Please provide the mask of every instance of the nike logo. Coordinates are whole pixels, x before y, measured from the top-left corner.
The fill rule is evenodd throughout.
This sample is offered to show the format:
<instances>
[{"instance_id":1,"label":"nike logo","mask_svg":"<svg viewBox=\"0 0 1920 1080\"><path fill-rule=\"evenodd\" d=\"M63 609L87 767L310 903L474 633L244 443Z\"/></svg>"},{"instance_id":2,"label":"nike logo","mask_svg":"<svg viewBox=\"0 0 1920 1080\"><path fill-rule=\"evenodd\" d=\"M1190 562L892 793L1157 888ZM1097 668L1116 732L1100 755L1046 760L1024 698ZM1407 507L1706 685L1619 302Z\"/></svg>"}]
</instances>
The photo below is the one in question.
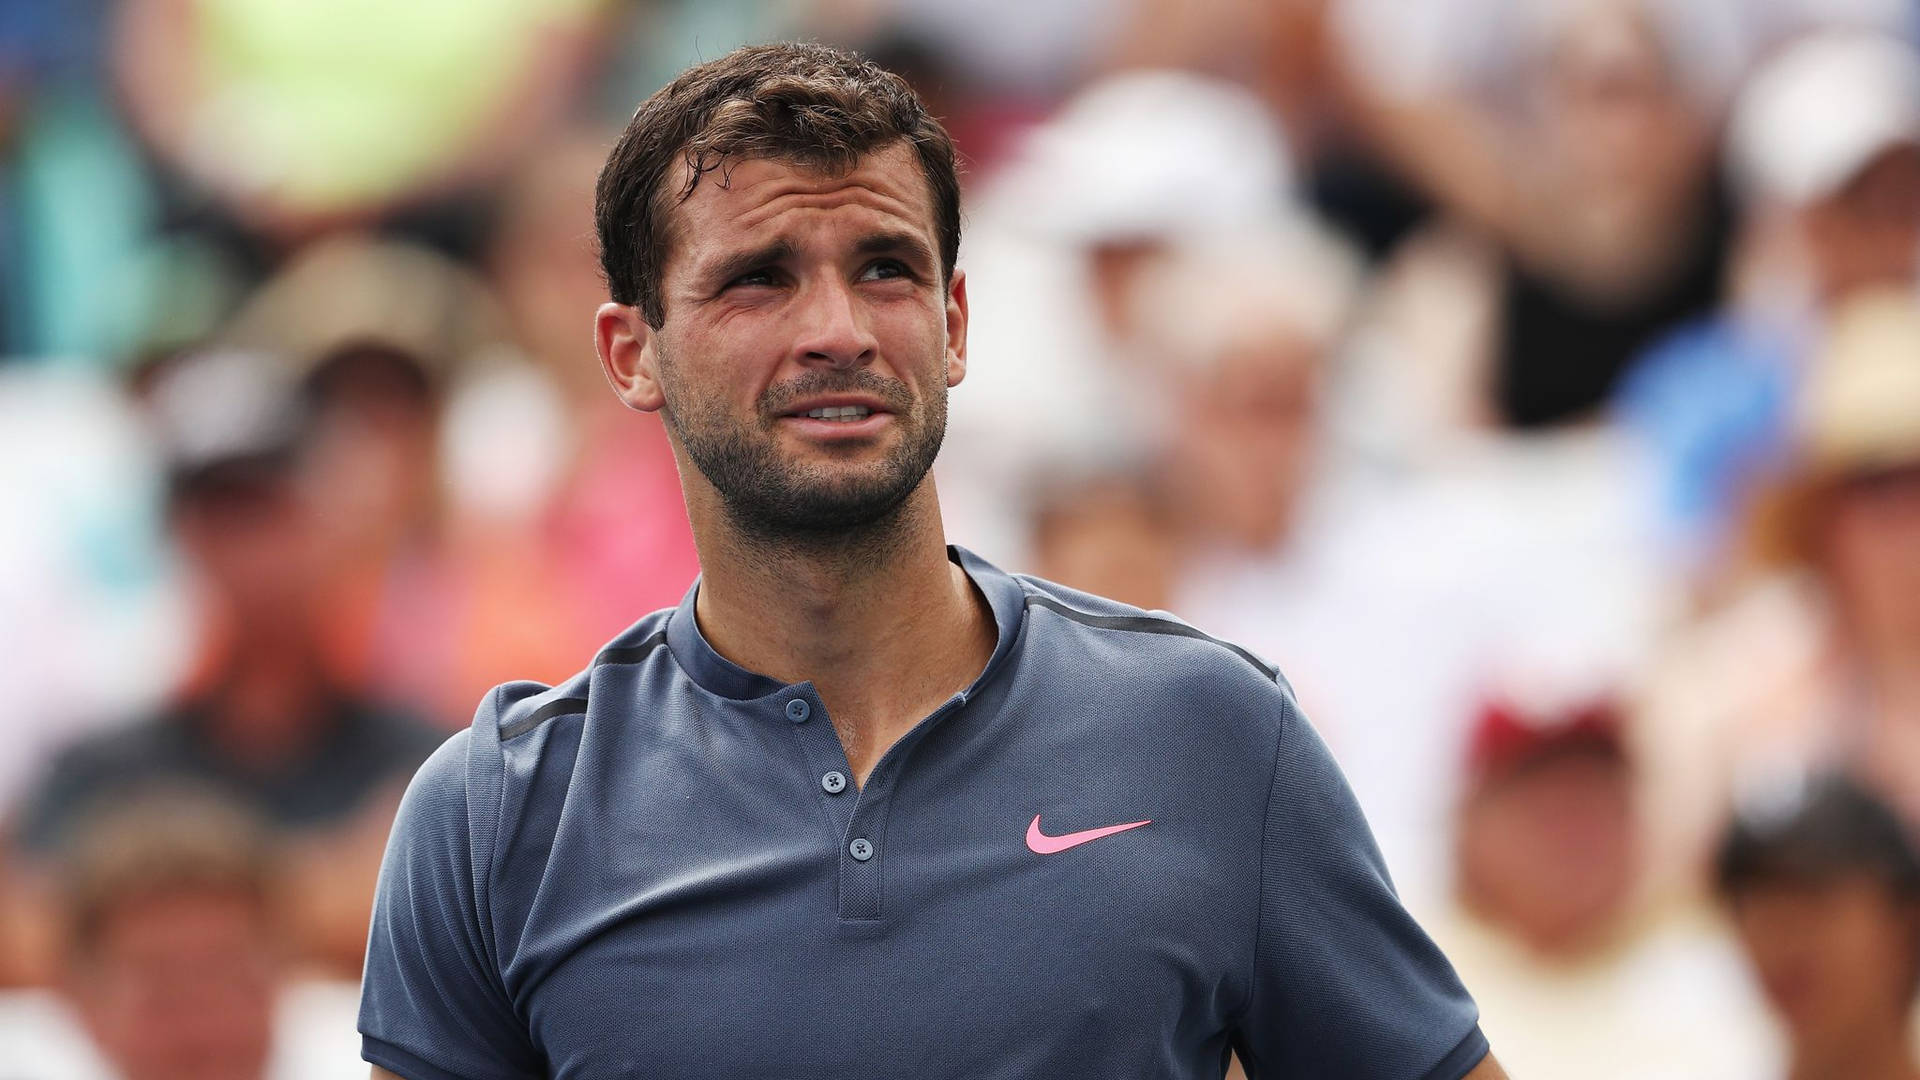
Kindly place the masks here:
<instances>
[{"instance_id":1,"label":"nike logo","mask_svg":"<svg viewBox=\"0 0 1920 1080\"><path fill-rule=\"evenodd\" d=\"M1040 828L1040 815L1036 814L1026 833L1026 843L1030 850L1041 855L1054 854L1100 838L1150 824L1150 820L1114 825L1053 836L1045 835Z\"/></svg>"}]
</instances>

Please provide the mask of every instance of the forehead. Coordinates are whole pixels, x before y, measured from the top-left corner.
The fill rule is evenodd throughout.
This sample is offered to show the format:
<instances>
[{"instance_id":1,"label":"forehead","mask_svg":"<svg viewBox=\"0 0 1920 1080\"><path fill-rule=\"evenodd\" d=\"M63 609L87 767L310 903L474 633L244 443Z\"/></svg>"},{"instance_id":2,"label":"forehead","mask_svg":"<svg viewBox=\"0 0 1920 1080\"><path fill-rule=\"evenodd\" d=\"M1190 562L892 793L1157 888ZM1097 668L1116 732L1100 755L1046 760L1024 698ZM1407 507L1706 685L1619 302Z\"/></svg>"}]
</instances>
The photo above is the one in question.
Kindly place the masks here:
<instances>
[{"instance_id":1,"label":"forehead","mask_svg":"<svg viewBox=\"0 0 1920 1080\"><path fill-rule=\"evenodd\" d=\"M911 229L933 243L935 228L931 192L913 147L902 139L862 156L852 170L840 175L777 159L753 158L735 160L701 177L691 194L672 210L668 266L689 255L760 241L833 222ZM691 167L686 165L679 179L683 185Z\"/></svg>"}]
</instances>

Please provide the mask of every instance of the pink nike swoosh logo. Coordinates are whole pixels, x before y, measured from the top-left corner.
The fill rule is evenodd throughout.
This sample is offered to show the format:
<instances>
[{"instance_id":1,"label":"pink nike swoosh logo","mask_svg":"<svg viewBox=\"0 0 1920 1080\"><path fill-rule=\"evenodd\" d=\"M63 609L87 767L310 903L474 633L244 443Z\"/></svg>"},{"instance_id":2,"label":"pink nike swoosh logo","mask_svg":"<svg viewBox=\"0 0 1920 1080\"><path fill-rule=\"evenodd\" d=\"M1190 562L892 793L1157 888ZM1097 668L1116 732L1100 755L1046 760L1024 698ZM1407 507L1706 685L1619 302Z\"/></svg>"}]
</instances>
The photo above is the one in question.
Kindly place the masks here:
<instances>
[{"instance_id":1,"label":"pink nike swoosh logo","mask_svg":"<svg viewBox=\"0 0 1920 1080\"><path fill-rule=\"evenodd\" d=\"M1074 832L1057 836L1048 836L1040 831L1040 815L1036 814L1029 826L1026 835L1026 845L1035 853L1045 855L1054 854L1100 838L1150 824L1150 820L1145 820Z\"/></svg>"}]
</instances>

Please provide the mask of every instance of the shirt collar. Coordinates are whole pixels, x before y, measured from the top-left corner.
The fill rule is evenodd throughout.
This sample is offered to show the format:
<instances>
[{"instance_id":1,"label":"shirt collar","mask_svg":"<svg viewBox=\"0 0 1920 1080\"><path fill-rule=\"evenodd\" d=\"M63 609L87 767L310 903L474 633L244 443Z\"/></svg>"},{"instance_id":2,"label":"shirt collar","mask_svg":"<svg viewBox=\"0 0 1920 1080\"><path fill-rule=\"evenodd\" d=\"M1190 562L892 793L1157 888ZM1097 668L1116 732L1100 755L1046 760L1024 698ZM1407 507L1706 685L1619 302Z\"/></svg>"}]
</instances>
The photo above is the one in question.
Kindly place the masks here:
<instances>
[{"instance_id":1,"label":"shirt collar","mask_svg":"<svg viewBox=\"0 0 1920 1080\"><path fill-rule=\"evenodd\" d=\"M702 688L723 698L739 700L757 699L787 689L790 685L734 664L712 648L698 626L694 608L701 579L696 579L666 623L666 643L677 664ZM948 546L948 559L960 566L987 601L996 621L997 638L995 648L979 677L962 695L967 698L987 682L1012 652L1022 627L1025 613L1024 591L1017 580L973 553L956 545Z\"/></svg>"}]
</instances>

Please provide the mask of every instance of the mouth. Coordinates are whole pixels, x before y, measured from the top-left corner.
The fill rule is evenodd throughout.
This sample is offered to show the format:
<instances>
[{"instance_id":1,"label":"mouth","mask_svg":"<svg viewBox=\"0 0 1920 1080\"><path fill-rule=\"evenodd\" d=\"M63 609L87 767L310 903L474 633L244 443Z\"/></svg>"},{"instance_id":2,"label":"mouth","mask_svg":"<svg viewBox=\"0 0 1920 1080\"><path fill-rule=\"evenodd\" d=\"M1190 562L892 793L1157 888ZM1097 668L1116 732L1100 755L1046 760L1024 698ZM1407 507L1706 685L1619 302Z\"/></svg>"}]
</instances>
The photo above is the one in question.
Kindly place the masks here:
<instances>
[{"instance_id":1,"label":"mouth","mask_svg":"<svg viewBox=\"0 0 1920 1080\"><path fill-rule=\"evenodd\" d=\"M852 422L864 419L873 414L874 410L864 405L846 405L844 406L825 406L812 409L795 415L811 419L835 422Z\"/></svg>"},{"instance_id":2,"label":"mouth","mask_svg":"<svg viewBox=\"0 0 1920 1080\"><path fill-rule=\"evenodd\" d=\"M852 439L875 435L892 423L893 414L880 399L864 395L834 395L810 397L796 402L779 416L781 421L809 438L833 440Z\"/></svg>"}]
</instances>

